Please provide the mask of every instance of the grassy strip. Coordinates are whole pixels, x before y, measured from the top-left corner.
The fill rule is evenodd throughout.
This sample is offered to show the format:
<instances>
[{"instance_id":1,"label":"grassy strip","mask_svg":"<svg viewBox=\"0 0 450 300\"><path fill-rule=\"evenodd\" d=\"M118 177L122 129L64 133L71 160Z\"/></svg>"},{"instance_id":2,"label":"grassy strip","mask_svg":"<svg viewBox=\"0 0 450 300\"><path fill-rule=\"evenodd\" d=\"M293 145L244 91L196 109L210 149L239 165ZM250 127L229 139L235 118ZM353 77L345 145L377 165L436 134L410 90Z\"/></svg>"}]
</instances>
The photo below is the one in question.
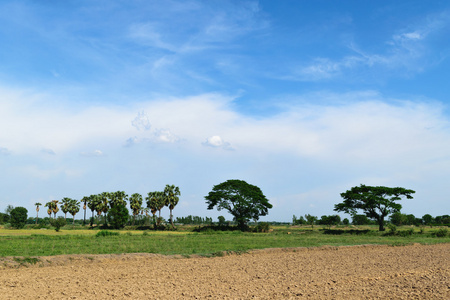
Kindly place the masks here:
<instances>
[{"instance_id":1,"label":"grassy strip","mask_svg":"<svg viewBox=\"0 0 450 300\"><path fill-rule=\"evenodd\" d=\"M414 243L428 244L445 243L450 243L450 236L439 238L433 237L429 234L423 234L415 233L409 236L385 236L375 231L369 231L362 234L351 234L346 232L338 234L326 234L322 231L291 230L288 234L285 230L265 233L219 232L175 234L165 233L128 234L124 231L119 235L98 236L83 234L79 234L44 235L37 234L21 236L0 236L0 256L42 256L68 254L101 254L124 253L149 253L189 255L194 254L209 254L221 251L230 251L241 252L251 249L297 247L314 247L326 245L333 246L373 244L404 245Z\"/></svg>"}]
</instances>

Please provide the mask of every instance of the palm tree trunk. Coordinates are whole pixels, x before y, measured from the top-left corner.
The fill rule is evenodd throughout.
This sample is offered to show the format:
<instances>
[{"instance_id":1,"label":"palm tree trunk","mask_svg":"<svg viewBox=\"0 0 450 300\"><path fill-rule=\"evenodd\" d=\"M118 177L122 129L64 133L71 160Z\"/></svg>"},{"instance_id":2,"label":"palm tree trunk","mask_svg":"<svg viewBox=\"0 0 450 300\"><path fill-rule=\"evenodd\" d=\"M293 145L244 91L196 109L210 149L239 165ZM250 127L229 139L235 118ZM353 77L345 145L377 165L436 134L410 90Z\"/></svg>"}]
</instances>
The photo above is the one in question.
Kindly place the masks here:
<instances>
[{"instance_id":1,"label":"palm tree trunk","mask_svg":"<svg viewBox=\"0 0 450 300\"><path fill-rule=\"evenodd\" d=\"M170 209L170 220L173 230L175 227L173 221L172 209Z\"/></svg>"}]
</instances>

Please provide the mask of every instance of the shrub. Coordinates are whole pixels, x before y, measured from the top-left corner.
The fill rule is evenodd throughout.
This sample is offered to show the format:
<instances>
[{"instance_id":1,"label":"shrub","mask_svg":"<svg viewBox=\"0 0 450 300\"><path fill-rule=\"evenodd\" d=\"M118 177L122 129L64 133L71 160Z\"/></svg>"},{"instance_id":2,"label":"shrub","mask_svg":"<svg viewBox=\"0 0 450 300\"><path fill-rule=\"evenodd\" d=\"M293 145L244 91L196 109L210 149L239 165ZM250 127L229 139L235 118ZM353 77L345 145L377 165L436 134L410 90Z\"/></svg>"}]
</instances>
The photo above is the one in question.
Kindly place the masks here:
<instances>
[{"instance_id":1,"label":"shrub","mask_svg":"<svg viewBox=\"0 0 450 300\"><path fill-rule=\"evenodd\" d=\"M96 235L96 237L115 236L118 236L119 234L119 232L115 232L104 230L99 231Z\"/></svg>"},{"instance_id":2,"label":"shrub","mask_svg":"<svg viewBox=\"0 0 450 300\"><path fill-rule=\"evenodd\" d=\"M268 232L270 228L270 224L266 222L261 222L257 224L254 229L255 232Z\"/></svg>"},{"instance_id":3,"label":"shrub","mask_svg":"<svg viewBox=\"0 0 450 300\"><path fill-rule=\"evenodd\" d=\"M116 229L120 229L124 227L128 221L129 217L129 212L127 208L123 205L116 205L113 207L108 211L107 218L108 221L111 226Z\"/></svg>"},{"instance_id":4,"label":"shrub","mask_svg":"<svg viewBox=\"0 0 450 300\"><path fill-rule=\"evenodd\" d=\"M387 225L388 229L390 230L389 234L391 235L395 235L397 231L397 226L391 223Z\"/></svg>"},{"instance_id":5,"label":"shrub","mask_svg":"<svg viewBox=\"0 0 450 300\"><path fill-rule=\"evenodd\" d=\"M446 237L448 233L448 232L447 228L442 228L438 230L433 234L437 237Z\"/></svg>"},{"instance_id":6,"label":"shrub","mask_svg":"<svg viewBox=\"0 0 450 300\"><path fill-rule=\"evenodd\" d=\"M54 227L55 227L55 231L58 232L60 231L60 228L66 225L66 221L63 217L59 217L56 219L49 219L50 225Z\"/></svg>"},{"instance_id":7,"label":"shrub","mask_svg":"<svg viewBox=\"0 0 450 300\"><path fill-rule=\"evenodd\" d=\"M27 219L27 214L28 212L26 208L22 207L17 207L13 209L12 209L10 213L10 222L12 227L19 229L23 228L25 226Z\"/></svg>"},{"instance_id":8,"label":"shrub","mask_svg":"<svg viewBox=\"0 0 450 300\"><path fill-rule=\"evenodd\" d=\"M414 229L412 228L411 228L407 230L399 231L397 233L398 235L403 237L410 236L414 233Z\"/></svg>"}]
</instances>

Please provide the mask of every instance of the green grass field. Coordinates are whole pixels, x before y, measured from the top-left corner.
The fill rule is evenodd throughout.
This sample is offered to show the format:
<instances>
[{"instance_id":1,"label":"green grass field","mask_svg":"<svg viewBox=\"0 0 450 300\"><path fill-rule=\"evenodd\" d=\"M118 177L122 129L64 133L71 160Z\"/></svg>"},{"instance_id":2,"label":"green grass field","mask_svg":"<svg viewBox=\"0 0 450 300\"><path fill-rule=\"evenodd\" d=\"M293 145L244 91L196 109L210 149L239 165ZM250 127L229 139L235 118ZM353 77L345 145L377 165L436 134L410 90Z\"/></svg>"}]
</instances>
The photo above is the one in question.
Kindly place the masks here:
<instances>
[{"instance_id":1,"label":"green grass field","mask_svg":"<svg viewBox=\"0 0 450 300\"><path fill-rule=\"evenodd\" d=\"M62 230L58 232L51 230L35 230L31 229L19 230L0 229L0 256L43 256L67 254L97 254L140 253L177 254L186 255L197 254L206 255L222 251L229 251L240 252L252 249L298 247L336 246L370 244L405 245L415 243L427 244L450 243L450 235L443 237L432 236L437 229L426 229L421 231L417 228L413 228L414 232L412 235L402 236L395 235L391 236L385 235L370 227L362 228L336 228L329 231L320 228L294 227L274 227L272 232L267 233L235 232L215 232L197 233L180 229L179 231L145 231L117 231L120 235L112 236L97 237L98 230ZM398 231L408 231L410 227L406 229L399 228Z\"/></svg>"}]
</instances>

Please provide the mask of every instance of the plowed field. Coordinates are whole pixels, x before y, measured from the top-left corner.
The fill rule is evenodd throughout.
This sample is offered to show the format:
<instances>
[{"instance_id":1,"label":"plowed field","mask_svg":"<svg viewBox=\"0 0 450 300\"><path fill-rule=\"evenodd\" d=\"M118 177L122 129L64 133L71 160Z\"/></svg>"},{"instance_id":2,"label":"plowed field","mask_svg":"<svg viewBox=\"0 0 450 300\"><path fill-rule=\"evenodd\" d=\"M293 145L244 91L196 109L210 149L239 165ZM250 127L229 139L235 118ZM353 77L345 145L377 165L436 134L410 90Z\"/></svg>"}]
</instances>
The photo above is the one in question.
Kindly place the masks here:
<instances>
[{"instance_id":1,"label":"plowed field","mask_svg":"<svg viewBox=\"0 0 450 300\"><path fill-rule=\"evenodd\" d=\"M239 255L235 254L209 258L201 257L182 258L145 254L41 257L37 265L16 267L4 259L0 268L0 299L213 299L287 299L300 298L309 299L450 299L450 244L429 245L416 245L396 247L386 246L371 246L335 247L257 250Z\"/></svg>"}]
</instances>

